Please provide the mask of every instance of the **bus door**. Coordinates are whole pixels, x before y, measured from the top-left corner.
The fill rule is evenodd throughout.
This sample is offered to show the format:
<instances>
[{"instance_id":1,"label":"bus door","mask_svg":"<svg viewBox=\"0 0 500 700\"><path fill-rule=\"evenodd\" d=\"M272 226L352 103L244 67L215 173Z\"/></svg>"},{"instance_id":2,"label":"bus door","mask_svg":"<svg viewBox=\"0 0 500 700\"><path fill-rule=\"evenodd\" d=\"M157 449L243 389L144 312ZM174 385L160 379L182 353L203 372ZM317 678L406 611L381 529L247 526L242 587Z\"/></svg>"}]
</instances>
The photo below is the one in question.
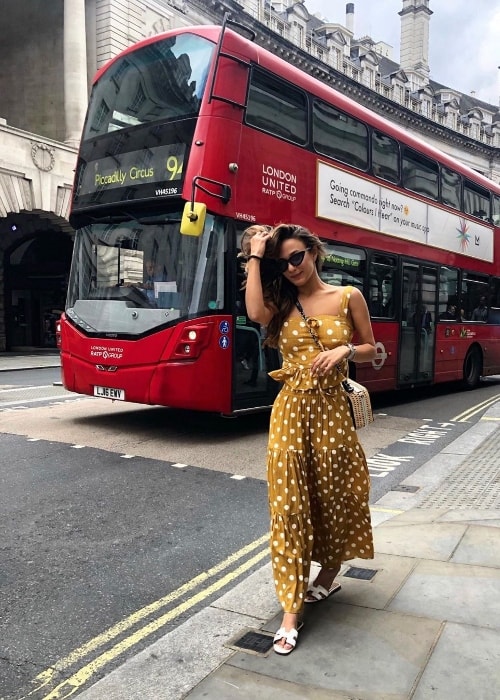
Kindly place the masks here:
<instances>
[{"instance_id":1,"label":"bus door","mask_svg":"<svg viewBox=\"0 0 500 700\"><path fill-rule=\"evenodd\" d=\"M417 263L403 262L402 269L402 296L400 346L398 374L398 382L399 386L427 383L431 382L433 378L436 318L436 313L438 297L438 273L437 268Z\"/></svg>"}]
</instances>

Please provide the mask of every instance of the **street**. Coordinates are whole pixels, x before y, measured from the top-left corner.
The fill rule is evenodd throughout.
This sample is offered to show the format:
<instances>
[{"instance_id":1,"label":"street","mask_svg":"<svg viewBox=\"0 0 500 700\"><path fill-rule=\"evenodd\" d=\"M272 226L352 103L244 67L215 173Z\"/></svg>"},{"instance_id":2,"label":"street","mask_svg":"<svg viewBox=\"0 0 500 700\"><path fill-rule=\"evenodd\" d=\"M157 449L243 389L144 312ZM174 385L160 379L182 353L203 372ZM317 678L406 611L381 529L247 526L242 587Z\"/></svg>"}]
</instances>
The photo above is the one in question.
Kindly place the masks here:
<instances>
[{"instance_id":1,"label":"street","mask_svg":"<svg viewBox=\"0 0 500 700\"><path fill-rule=\"evenodd\" d=\"M53 689L78 669L85 669L78 691L177 625L267 561L267 503L264 466L268 415L257 414L231 419L75 396L56 386L57 369L0 373L0 444L1 460L0 523L4 534L1 546L1 620L0 697L4 700L19 700L31 692L34 699L67 697ZM499 378L485 381L476 392L461 392L449 387L400 395L373 397L375 423L359 433L370 463L373 503L475 422L487 405L499 399Z\"/></svg>"}]
</instances>

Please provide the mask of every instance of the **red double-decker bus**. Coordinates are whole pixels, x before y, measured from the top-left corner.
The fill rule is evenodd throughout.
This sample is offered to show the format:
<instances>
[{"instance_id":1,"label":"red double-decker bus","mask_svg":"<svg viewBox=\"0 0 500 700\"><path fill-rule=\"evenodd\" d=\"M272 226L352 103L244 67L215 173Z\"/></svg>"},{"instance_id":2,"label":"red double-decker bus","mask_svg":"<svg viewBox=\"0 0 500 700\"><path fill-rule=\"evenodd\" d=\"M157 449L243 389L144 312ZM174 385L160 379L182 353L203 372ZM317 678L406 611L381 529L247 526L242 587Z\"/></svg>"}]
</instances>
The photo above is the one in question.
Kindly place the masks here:
<instances>
[{"instance_id":1,"label":"red double-decker bus","mask_svg":"<svg viewBox=\"0 0 500 700\"><path fill-rule=\"evenodd\" d=\"M500 190L499 186L255 44L243 28L226 21L223 27L203 26L174 30L145 40L114 57L95 77L78 158L70 219L76 232L66 308L59 326L64 387L71 391L119 400L233 414L270 405L279 387L266 374L279 365L279 354L262 346L262 330L250 321L245 313L240 252L241 233L252 223L298 222L320 235L326 247L322 277L333 284L357 286L367 298L377 342L377 358L370 364L356 366L357 376L372 392L456 380L474 388L482 376L500 373Z\"/></svg>"}]
</instances>

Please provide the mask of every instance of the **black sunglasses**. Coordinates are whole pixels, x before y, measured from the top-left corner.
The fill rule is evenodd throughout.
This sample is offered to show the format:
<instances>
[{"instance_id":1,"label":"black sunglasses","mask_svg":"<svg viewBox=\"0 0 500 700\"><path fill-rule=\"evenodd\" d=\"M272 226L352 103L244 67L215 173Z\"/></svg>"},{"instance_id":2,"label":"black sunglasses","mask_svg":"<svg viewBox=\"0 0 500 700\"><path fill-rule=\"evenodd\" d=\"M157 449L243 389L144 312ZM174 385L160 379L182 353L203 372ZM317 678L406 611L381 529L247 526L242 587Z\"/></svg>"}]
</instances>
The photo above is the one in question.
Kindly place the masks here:
<instances>
[{"instance_id":1,"label":"black sunglasses","mask_svg":"<svg viewBox=\"0 0 500 700\"><path fill-rule=\"evenodd\" d=\"M290 264L294 267L297 267L301 265L304 259L306 252L312 249L309 247L305 249L292 254L288 259L283 258L279 258L277 262L281 273L283 273L287 271Z\"/></svg>"}]
</instances>

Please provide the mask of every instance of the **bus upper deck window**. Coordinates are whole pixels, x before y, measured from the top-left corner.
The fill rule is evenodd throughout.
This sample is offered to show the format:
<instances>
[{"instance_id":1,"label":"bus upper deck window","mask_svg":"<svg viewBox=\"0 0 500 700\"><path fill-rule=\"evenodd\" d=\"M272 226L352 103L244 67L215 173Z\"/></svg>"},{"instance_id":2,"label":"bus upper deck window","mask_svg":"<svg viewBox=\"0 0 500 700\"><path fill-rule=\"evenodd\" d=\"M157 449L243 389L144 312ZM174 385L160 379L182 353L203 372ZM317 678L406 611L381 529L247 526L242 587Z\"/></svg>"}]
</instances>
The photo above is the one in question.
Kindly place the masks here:
<instances>
[{"instance_id":1,"label":"bus upper deck window","mask_svg":"<svg viewBox=\"0 0 500 700\"><path fill-rule=\"evenodd\" d=\"M307 103L305 94L287 83L255 69L252 74L246 113L246 123L282 138L304 146L307 139Z\"/></svg>"},{"instance_id":2,"label":"bus upper deck window","mask_svg":"<svg viewBox=\"0 0 500 700\"><path fill-rule=\"evenodd\" d=\"M441 201L445 204L456 209L461 209L461 195L462 179L459 174L441 165L440 174Z\"/></svg>"},{"instance_id":3,"label":"bus upper deck window","mask_svg":"<svg viewBox=\"0 0 500 700\"><path fill-rule=\"evenodd\" d=\"M464 211L469 214L475 217L486 221L490 221L490 197L489 192L478 185L469 181L465 181L464 186Z\"/></svg>"},{"instance_id":4,"label":"bus upper deck window","mask_svg":"<svg viewBox=\"0 0 500 700\"><path fill-rule=\"evenodd\" d=\"M500 196L494 195L492 199L492 221L495 226L500 226Z\"/></svg>"},{"instance_id":5,"label":"bus upper deck window","mask_svg":"<svg viewBox=\"0 0 500 700\"><path fill-rule=\"evenodd\" d=\"M438 190L439 168L437 163L429 158L407 148L404 148L403 157L403 186L410 190L435 200L438 200Z\"/></svg>"},{"instance_id":6,"label":"bus upper deck window","mask_svg":"<svg viewBox=\"0 0 500 700\"><path fill-rule=\"evenodd\" d=\"M375 176L393 183L399 183L399 145L394 139L378 131L373 131L372 136L372 171Z\"/></svg>"},{"instance_id":7,"label":"bus upper deck window","mask_svg":"<svg viewBox=\"0 0 500 700\"><path fill-rule=\"evenodd\" d=\"M313 106L313 146L317 152L362 170L368 170L368 129L363 123L352 117L319 100L315 100Z\"/></svg>"}]
</instances>

